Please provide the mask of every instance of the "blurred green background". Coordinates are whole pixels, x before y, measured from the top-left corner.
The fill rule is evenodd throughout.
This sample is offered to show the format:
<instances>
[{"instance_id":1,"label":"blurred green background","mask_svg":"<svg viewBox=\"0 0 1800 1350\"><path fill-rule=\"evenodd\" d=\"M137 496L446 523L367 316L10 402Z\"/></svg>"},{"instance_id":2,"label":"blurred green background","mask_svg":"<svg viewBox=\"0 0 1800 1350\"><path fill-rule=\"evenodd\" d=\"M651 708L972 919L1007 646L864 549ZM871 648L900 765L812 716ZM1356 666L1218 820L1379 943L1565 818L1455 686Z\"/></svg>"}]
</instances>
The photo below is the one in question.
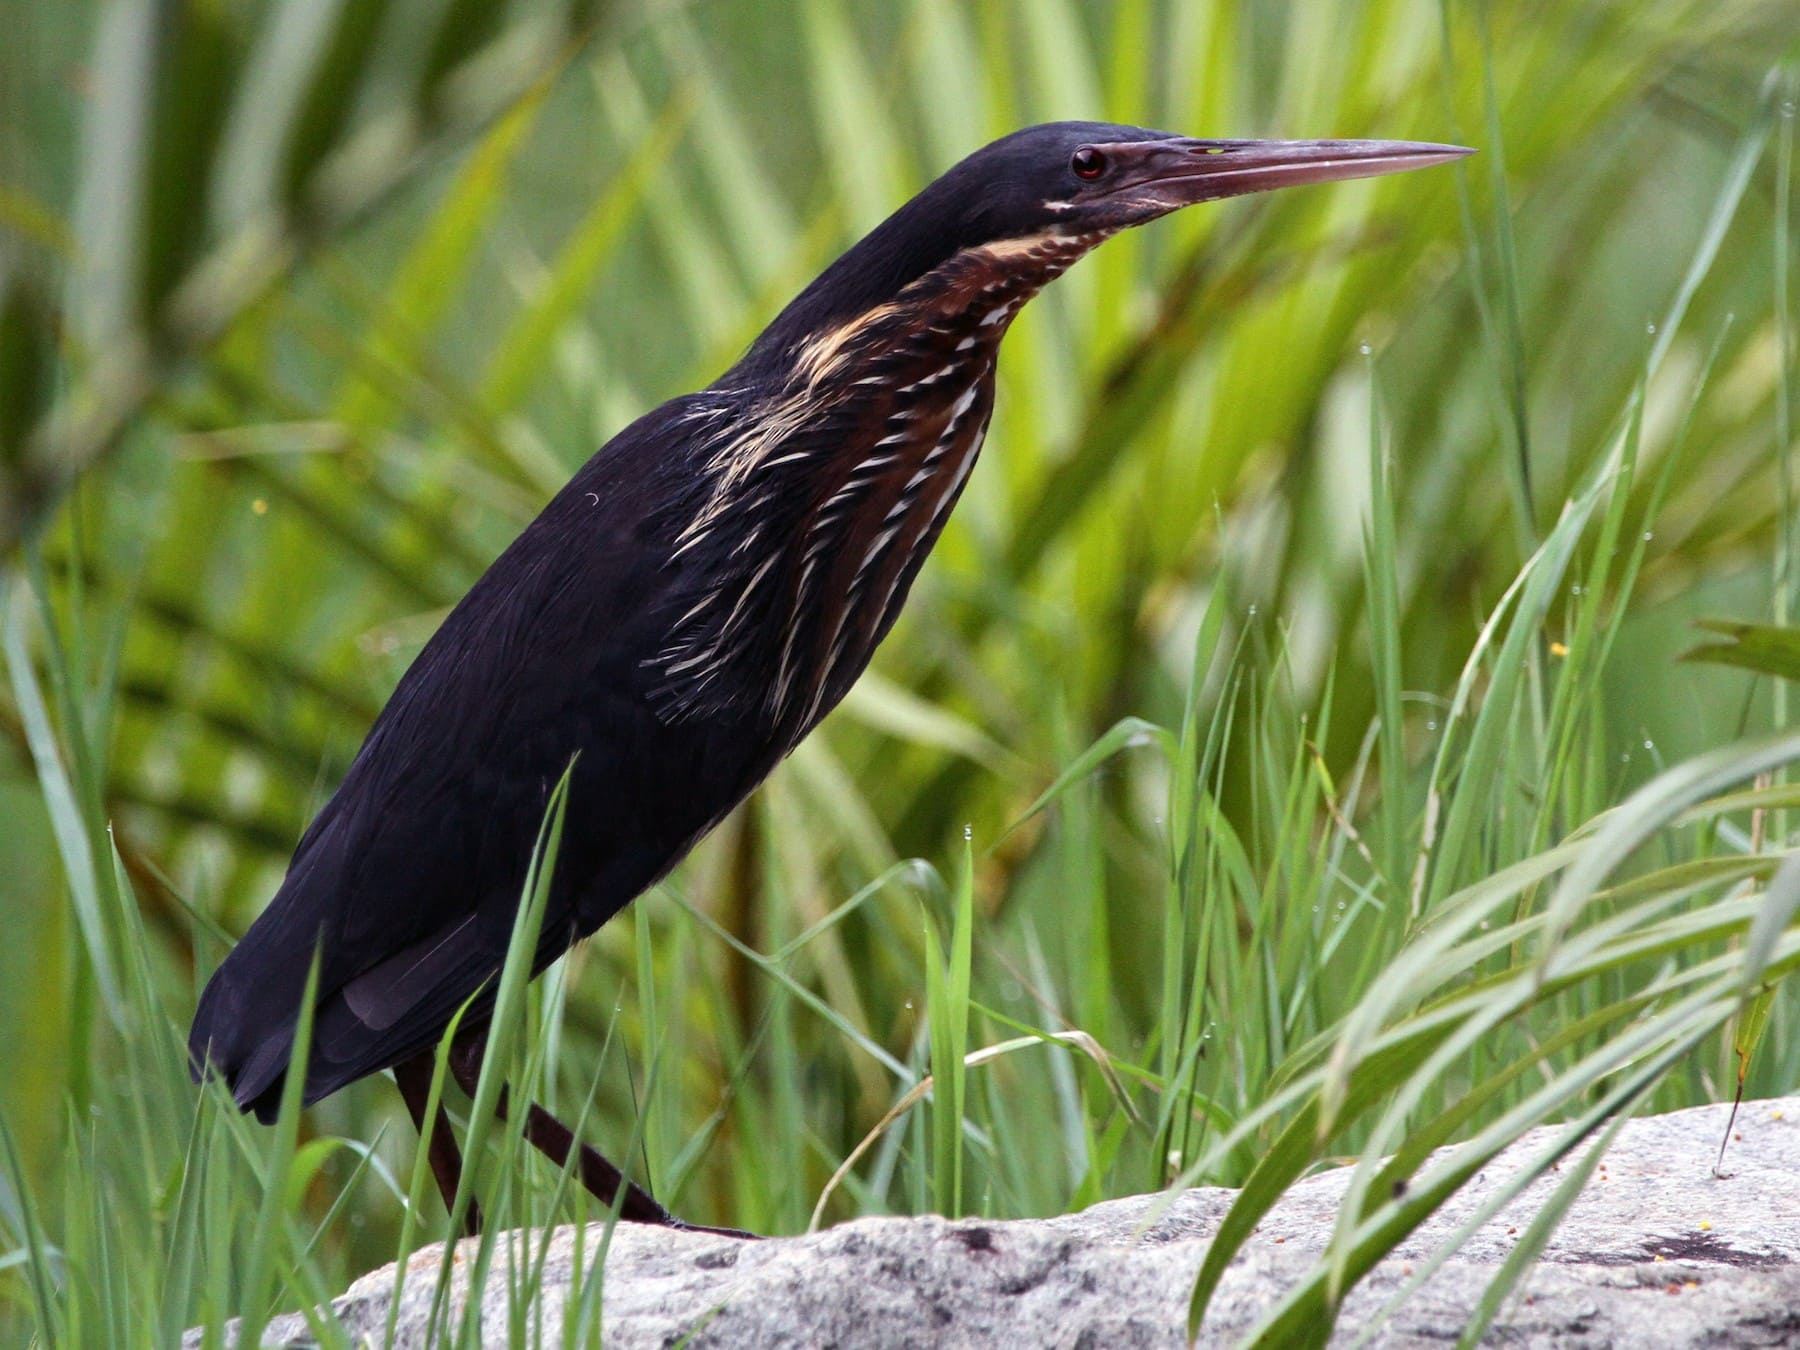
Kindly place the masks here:
<instances>
[{"instance_id":1,"label":"blurred green background","mask_svg":"<svg viewBox=\"0 0 1800 1350\"><path fill-rule=\"evenodd\" d=\"M105 821L128 876L159 1007L182 1022L201 979L254 915L393 684L443 613L576 465L641 410L710 380L825 262L958 157L1023 123L1079 116L1220 136L1360 136L1462 141L1483 153L1453 168L1202 207L1111 242L1026 310L1007 342L984 460L901 622L852 699L668 883L566 963L556 1025L566 1091L579 1101L607 1043L595 1135L622 1151L645 1107L639 1152L664 1198L692 1218L800 1229L829 1175L923 1071L923 915L944 915L971 840L977 1003L1049 1032L1078 1026L1119 1059L1152 1065L1172 1042L1167 904L1180 764L1126 718L1205 731L1210 789L1243 857L1216 862L1223 917L1195 969L1221 1048L1202 1052L1206 1119L1220 1128L1263 1097L1286 1053L1351 1008L1380 975L1357 952L1397 950L1413 852L1432 855L1448 703L1467 668L1476 707L1493 680L1480 626L1627 426L1634 463L1612 537L1590 527L1534 634L1491 780L1456 785L1492 805L1432 896L1550 845L1667 765L1785 721L1786 702L1749 673L1679 661L1699 617L1785 619L1794 387L1791 162L1796 45L1792 0L1164 2L466 4L419 0L369 5L83 3L10 6L0 56L0 253L10 334L53 336L59 365L18 409L99 406L104 431L76 444L80 472L7 429L8 631L15 676L0 703L0 1114L49 1213L111 1165L78 1146L142 1071L114 1030L68 854L16 666L29 653L106 893ZM966 1204L995 1213L1049 1212L1164 1180L1167 1124L1140 1135L1080 1058L1037 1049L971 1074L973 1151L992 1150ZM828 1216L937 1205L908 1125L891 1130L829 1204ZM404 1178L412 1145L391 1086L368 1081L319 1106L305 1132L367 1141ZM364 1174L319 1248L336 1275L391 1256L398 1200ZM1390 465L1392 606L1371 598L1372 426ZM1583 666L1572 712L1553 711L1591 575L1605 650ZM1730 1092L1734 1060L1717 1041L1661 1098L1664 1105ZM1752 1089L1791 1090L1798 1059L1785 1029L1753 1069ZM317 1218L355 1166L348 1151L329 1160L300 1204ZM1372 758L1385 669L1403 721ZM1300 923L1349 899L1369 935ZM781 956L779 979L706 924ZM837 924L782 946L885 877ZM971 1047L1016 1034L977 1013ZM1096 741L1121 752L1061 782ZM1241 1182L1254 1149L1208 1173Z\"/></svg>"}]
</instances>

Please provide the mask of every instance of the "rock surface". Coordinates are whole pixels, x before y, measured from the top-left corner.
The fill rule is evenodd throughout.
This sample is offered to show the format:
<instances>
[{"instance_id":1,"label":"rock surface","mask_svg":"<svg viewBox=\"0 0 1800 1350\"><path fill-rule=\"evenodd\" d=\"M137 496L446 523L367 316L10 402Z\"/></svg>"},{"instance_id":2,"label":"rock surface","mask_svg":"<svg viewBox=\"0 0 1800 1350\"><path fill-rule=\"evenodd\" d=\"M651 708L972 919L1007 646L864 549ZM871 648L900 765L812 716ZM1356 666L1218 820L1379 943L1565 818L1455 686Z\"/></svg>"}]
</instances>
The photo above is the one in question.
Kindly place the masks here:
<instances>
[{"instance_id":1,"label":"rock surface","mask_svg":"<svg viewBox=\"0 0 1800 1350\"><path fill-rule=\"evenodd\" d=\"M1094 1347L1181 1346L1190 1287L1207 1243L1236 1193L1223 1188L1187 1191L1144 1233L1140 1221L1163 1196L1125 1198L1052 1220L1010 1221L874 1218L807 1236L752 1242L620 1225L612 1240L604 1278L604 1343L609 1348L981 1345ZM1746 1103L1720 1177L1713 1170L1728 1108L1704 1107L1630 1122L1490 1331L1488 1343L1535 1346L1779 1346L1800 1344L1800 1098ZM1331 1230L1349 1173L1339 1168L1297 1183L1257 1230L1222 1282L1201 1335L1203 1345L1234 1343L1317 1261ZM1556 1182L1555 1175L1532 1184L1408 1299L1375 1339L1379 1345L1433 1347L1452 1344L1494 1274ZM1536 1131L1488 1168L1350 1293L1335 1339L1347 1344L1440 1244L1549 1132ZM360 1278L334 1305L354 1343L382 1344L395 1274L391 1266ZM538 1309L543 1345L559 1344L573 1261L574 1229L552 1235ZM416 1254L403 1286L396 1345L422 1346L441 1248ZM510 1341L505 1238L495 1254L482 1319L485 1345ZM305 1319L289 1314L269 1326L266 1346L311 1345ZM468 1280L459 1273L452 1295L460 1308ZM589 1230L589 1262L599 1230Z\"/></svg>"}]
</instances>

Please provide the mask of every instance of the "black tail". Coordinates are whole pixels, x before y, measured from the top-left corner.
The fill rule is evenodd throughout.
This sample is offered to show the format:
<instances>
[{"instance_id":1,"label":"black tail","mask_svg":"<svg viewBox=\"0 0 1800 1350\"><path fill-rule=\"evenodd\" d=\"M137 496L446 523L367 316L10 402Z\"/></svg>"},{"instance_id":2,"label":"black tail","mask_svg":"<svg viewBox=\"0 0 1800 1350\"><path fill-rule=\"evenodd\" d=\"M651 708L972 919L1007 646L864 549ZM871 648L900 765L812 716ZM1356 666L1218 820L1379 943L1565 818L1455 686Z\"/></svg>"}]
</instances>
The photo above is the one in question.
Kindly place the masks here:
<instances>
[{"instance_id":1,"label":"black tail","mask_svg":"<svg viewBox=\"0 0 1800 1350\"><path fill-rule=\"evenodd\" d=\"M240 1108L254 1111L265 1121L272 1118L291 1054L297 1017L292 1015L283 1024L252 1032L252 1019L245 1015L245 1000L232 971L222 966L204 990L189 1038L190 1071L198 1083L209 1069L222 1079Z\"/></svg>"}]
</instances>

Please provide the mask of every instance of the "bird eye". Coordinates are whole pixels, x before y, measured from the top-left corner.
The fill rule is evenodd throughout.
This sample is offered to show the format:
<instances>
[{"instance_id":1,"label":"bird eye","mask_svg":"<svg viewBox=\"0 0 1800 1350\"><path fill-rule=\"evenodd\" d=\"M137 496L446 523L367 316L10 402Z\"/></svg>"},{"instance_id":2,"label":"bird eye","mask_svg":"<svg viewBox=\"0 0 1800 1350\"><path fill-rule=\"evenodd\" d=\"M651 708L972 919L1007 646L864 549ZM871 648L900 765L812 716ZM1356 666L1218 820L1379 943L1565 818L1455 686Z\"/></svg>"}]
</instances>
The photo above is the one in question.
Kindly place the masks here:
<instances>
[{"instance_id":1,"label":"bird eye","mask_svg":"<svg viewBox=\"0 0 1800 1350\"><path fill-rule=\"evenodd\" d=\"M1110 165L1105 154L1092 146L1085 146L1075 150L1070 162L1071 171L1080 179L1090 181L1100 178Z\"/></svg>"}]
</instances>

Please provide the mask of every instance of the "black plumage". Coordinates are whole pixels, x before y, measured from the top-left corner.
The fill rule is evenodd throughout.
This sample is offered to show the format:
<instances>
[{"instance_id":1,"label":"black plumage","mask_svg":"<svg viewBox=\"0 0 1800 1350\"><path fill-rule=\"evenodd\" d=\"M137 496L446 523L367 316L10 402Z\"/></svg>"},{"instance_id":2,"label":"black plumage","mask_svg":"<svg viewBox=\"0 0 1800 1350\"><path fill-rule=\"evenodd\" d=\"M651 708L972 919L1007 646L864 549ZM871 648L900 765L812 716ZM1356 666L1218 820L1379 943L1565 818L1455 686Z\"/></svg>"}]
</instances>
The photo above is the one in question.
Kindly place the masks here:
<instances>
[{"instance_id":1,"label":"black plumage","mask_svg":"<svg viewBox=\"0 0 1800 1350\"><path fill-rule=\"evenodd\" d=\"M280 890L204 990L190 1036L196 1071L210 1062L242 1106L269 1118L281 1093L309 962L316 947L321 964L306 1101L429 1051L463 1000L476 996L469 1023L479 1025L506 949L527 864L552 788L574 758L567 821L536 964L540 970L665 874L843 697L887 631L969 475L992 407L994 362L1006 326L1029 296L1110 234L1192 202L1291 183L1368 175L1444 161L1460 149L1399 143L1196 141L1128 126L1062 122L1028 129L986 147L950 170L824 271L711 387L662 405L619 433L588 461L457 605L399 683L340 786L300 842Z\"/></svg>"}]
</instances>

